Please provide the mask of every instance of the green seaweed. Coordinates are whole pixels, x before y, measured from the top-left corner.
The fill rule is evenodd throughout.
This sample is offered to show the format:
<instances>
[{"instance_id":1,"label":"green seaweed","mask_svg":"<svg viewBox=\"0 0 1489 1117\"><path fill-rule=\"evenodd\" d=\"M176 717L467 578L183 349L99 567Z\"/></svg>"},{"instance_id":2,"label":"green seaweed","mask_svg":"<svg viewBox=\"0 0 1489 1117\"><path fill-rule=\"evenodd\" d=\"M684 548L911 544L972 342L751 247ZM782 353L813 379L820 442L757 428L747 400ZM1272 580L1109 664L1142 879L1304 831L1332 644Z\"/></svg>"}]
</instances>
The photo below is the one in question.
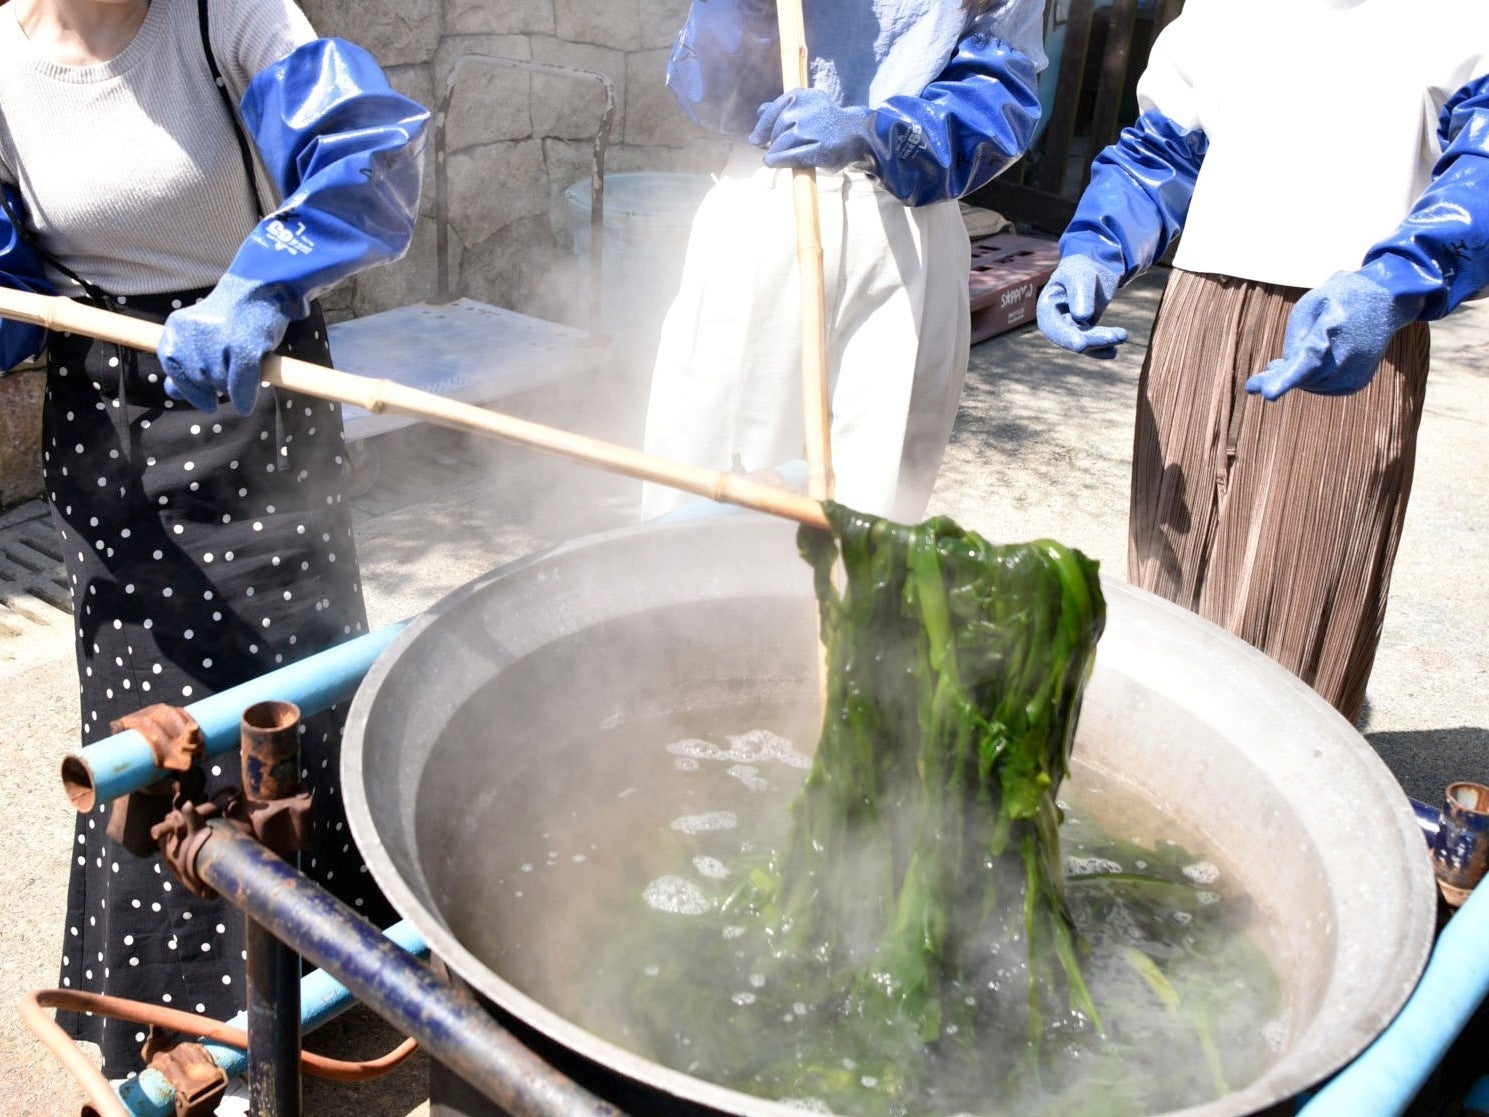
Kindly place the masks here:
<instances>
[{"instance_id":1,"label":"green seaweed","mask_svg":"<svg viewBox=\"0 0 1489 1117\"><path fill-rule=\"evenodd\" d=\"M800 550L813 567L827 657L825 708L815 760L789 810L789 831L773 850L730 856L730 878L711 885L713 911L689 920L648 911L622 931L604 921L587 965L618 976L651 962L619 997L591 997L619 1007L608 1035L671 1066L771 1098L804 1100L859 1117L902 1117L937 1112L1133 1115L1192 1104L1254 1076L1266 1053L1233 993L1254 983L1267 996L1265 966L1240 930L1250 921L1250 902L1202 889L1185 873L1196 857L1171 841L1151 847L1104 836L1077 810L1065 839L1087 854L1083 869L1066 878L1058 790L1067 776L1075 725L1106 610L1094 562L1050 540L998 548L942 519L906 528L828 504L832 533L802 531ZM1139 1057L1156 1049L1166 1053L1162 1075L1133 1071Z\"/></svg>"},{"instance_id":2,"label":"green seaweed","mask_svg":"<svg viewBox=\"0 0 1489 1117\"><path fill-rule=\"evenodd\" d=\"M1029 1034L1042 1031L1044 998L1062 976L1070 1007L1098 1019L1079 967L1079 943L1065 900L1056 793L1067 773L1077 716L1106 613L1094 561L1051 540L997 547L943 517L909 528L828 503L831 534L803 528L798 547L813 567L828 668L824 718L814 765L794 805L789 843L777 866L779 885L749 884L755 909L778 923L781 951L812 955L853 976L858 1000L874 1016L889 1006L930 1043L958 1007L941 1003L943 989L976 969L986 943L1006 937L1011 913L1020 913L1028 955ZM842 588L833 575L841 562Z\"/></svg>"}]
</instances>

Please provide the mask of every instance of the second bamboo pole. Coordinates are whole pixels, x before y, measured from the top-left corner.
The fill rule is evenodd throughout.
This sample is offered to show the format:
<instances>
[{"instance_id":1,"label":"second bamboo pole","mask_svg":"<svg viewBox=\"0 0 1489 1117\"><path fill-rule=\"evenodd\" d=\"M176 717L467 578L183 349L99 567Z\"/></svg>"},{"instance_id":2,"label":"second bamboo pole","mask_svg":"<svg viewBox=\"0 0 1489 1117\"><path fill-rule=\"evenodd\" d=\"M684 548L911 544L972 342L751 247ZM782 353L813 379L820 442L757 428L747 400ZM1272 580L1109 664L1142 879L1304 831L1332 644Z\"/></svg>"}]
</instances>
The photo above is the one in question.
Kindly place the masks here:
<instances>
[{"instance_id":1,"label":"second bamboo pole","mask_svg":"<svg viewBox=\"0 0 1489 1117\"><path fill-rule=\"evenodd\" d=\"M803 407L806 458L808 465L808 494L818 501L832 498L834 487L830 440L830 402L828 382L823 251L821 242L819 203L815 171L811 168L793 169L793 196L796 221L797 257L801 291L801 320ZM801 0L776 0L784 92L809 86L809 60Z\"/></svg>"}]
</instances>

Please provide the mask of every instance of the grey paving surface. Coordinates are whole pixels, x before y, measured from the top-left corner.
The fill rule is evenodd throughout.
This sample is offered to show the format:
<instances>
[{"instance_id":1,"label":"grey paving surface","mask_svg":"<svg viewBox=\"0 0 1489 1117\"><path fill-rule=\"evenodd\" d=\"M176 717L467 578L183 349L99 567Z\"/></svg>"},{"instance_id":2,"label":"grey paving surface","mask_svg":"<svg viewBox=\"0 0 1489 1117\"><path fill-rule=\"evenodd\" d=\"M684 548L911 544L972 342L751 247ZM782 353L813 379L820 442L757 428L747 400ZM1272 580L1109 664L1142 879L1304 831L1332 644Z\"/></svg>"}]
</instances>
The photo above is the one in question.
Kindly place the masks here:
<instances>
[{"instance_id":1,"label":"grey paving surface","mask_svg":"<svg viewBox=\"0 0 1489 1117\"><path fill-rule=\"evenodd\" d=\"M1435 357L1414 492L1364 729L1413 794L1434 799L1451 778L1489 779L1489 596L1483 581L1489 570L1489 309L1473 306L1434 328ZM1162 276L1125 291L1108 315L1134 334L1121 359L1098 364L1061 354L1030 328L977 346L957 429L932 505L996 540L1053 535L1088 552L1119 578L1124 573L1127 480L1136 379ZM6 868L0 927L0 1114L77 1112L72 1084L20 1025L11 1007L24 990L53 983L64 900L72 815L54 777L59 760L77 737L77 719L69 627L56 577L56 557L39 504L0 514L0 801L0 852ZM522 451L421 428L382 439L379 481L354 507L369 610L376 625L411 615L480 572L552 542L627 522L635 514L634 485ZM640 377L609 373L590 381L522 402L531 416L635 444L639 437ZM382 1117L424 1112L423 1064L417 1062L378 1085L307 1088L308 1112ZM363 1013L312 1039L313 1048L366 1055L391 1047L393 1036Z\"/></svg>"}]
</instances>

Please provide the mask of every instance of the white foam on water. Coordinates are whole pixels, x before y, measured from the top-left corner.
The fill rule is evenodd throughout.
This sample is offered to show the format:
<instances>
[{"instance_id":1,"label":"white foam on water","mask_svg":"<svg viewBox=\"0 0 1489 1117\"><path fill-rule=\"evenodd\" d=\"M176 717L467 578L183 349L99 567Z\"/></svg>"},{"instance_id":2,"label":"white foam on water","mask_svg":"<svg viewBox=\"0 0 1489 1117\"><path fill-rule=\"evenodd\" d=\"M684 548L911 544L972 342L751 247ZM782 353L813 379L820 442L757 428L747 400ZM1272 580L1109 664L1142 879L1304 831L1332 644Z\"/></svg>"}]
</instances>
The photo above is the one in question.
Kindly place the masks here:
<instances>
[{"instance_id":1,"label":"white foam on water","mask_svg":"<svg viewBox=\"0 0 1489 1117\"><path fill-rule=\"evenodd\" d=\"M742 926L732 925L723 928L722 933L722 937L726 940L731 940L741 937L745 932L746 928Z\"/></svg>"},{"instance_id":2,"label":"white foam on water","mask_svg":"<svg viewBox=\"0 0 1489 1117\"><path fill-rule=\"evenodd\" d=\"M731 755L721 747L708 741L696 738L689 738L669 743L665 750L672 755L697 761L705 760L722 761L732 759Z\"/></svg>"},{"instance_id":3,"label":"white foam on water","mask_svg":"<svg viewBox=\"0 0 1489 1117\"><path fill-rule=\"evenodd\" d=\"M1201 905L1212 905L1219 902L1220 897L1217 893L1210 891L1197 891L1196 898Z\"/></svg>"},{"instance_id":4,"label":"white foam on water","mask_svg":"<svg viewBox=\"0 0 1489 1117\"><path fill-rule=\"evenodd\" d=\"M860 1082L863 1087L871 1090L876 1088L879 1080L875 1076L865 1075L860 1078Z\"/></svg>"},{"instance_id":5,"label":"white foam on water","mask_svg":"<svg viewBox=\"0 0 1489 1117\"><path fill-rule=\"evenodd\" d=\"M1262 1028L1262 1035L1269 1049L1274 1053L1281 1053L1285 1048L1289 1031L1286 1021L1282 1019L1274 1019L1264 1024Z\"/></svg>"},{"instance_id":6,"label":"white foam on water","mask_svg":"<svg viewBox=\"0 0 1489 1117\"><path fill-rule=\"evenodd\" d=\"M775 761L803 770L811 768L811 758L798 751L791 740L768 730L755 729L741 735L727 737L731 745L731 751L738 754L740 760L745 763L769 761Z\"/></svg>"},{"instance_id":7,"label":"white foam on water","mask_svg":"<svg viewBox=\"0 0 1489 1117\"><path fill-rule=\"evenodd\" d=\"M729 876L729 869L717 858L701 855L693 857L693 864L698 873L705 878L713 880L722 880Z\"/></svg>"},{"instance_id":8,"label":"white foam on water","mask_svg":"<svg viewBox=\"0 0 1489 1117\"><path fill-rule=\"evenodd\" d=\"M811 758L797 750L791 740L766 729L753 729L738 735L726 735L727 747L699 738L687 738L672 742L666 746L666 751L677 757L698 761L713 761L740 764L758 764L773 761L804 770L811 767Z\"/></svg>"},{"instance_id":9,"label":"white foam on water","mask_svg":"<svg viewBox=\"0 0 1489 1117\"><path fill-rule=\"evenodd\" d=\"M731 1001L738 1006L747 1006L755 1003L756 997L754 993L748 992L739 992L731 995Z\"/></svg>"},{"instance_id":10,"label":"white foam on water","mask_svg":"<svg viewBox=\"0 0 1489 1117\"><path fill-rule=\"evenodd\" d=\"M667 875L650 882L643 891L643 900L652 908L663 913L690 916L706 914L712 907L702 889L696 884L679 876Z\"/></svg>"},{"instance_id":11,"label":"white foam on water","mask_svg":"<svg viewBox=\"0 0 1489 1117\"><path fill-rule=\"evenodd\" d=\"M660 973L660 966L654 963L646 965L643 969L644 976L656 978Z\"/></svg>"},{"instance_id":12,"label":"white foam on water","mask_svg":"<svg viewBox=\"0 0 1489 1117\"><path fill-rule=\"evenodd\" d=\"M759 776L759 769L753 765L737 764L727 769L726 774L737 780L749 790L755 792L764 792L770 789L769 781Z\"/></svg>"},{"instance_id":13,"label":"white foam on water","mask_svg":"<svg viewBox=\"0 0 1489 1117\"><path fill-rule=\"evenodd\" d=\"M1172 913L1172 917L1175 923L1181 926L1188 925L1193 919L1192 913L1180 910L1177 910Z\"/></svg>"},{"instance_id":14,"label":"white foam on water","mask_svg":"<svg viewBox=\"0 0 1489 1117\"><path fill-rule=\"evenodd\" d=\"M717 811L681 816L673 820L670 825L672 829L685 834L694 834L724 830L731 830L737 828L738 822L736 814L730 811Z\"/></svg>"},{"instance_id":15,"label":"white foam on water","mask_svg":"<svg viewBox=\"0 0 1489 1117\"><path fill-rule=\"evenodd\" d=\"M766 983L766 979L763 974L755 973L751 973L747 979L752 988L758 989L763 988Z\"/></svg>"},{"instance_id":16,"label":"white foam on water","mask_svg":"<svg viewBox=\"0 0 1489 1117\"><path fill-rule=\"evenodd\" d=\"M1201 861L1184 867L1182 871L1184 875L1196 883L1202 885L1210 885L1215 883L1221 875L1219 868L1211 862Z\"/></svg>"},{"instance_id":17,"label":"white foam on water","mask_svg":"<svg viewBox=\"0 0 1489 1117\"><path fill-rule=\"evenodd\" d=\"M691 757L677 757L673 763L676 770L684 772L698 772L702 766L698 760Z\"/></svg>"},{"instance_id":18,"label":"white foam on water","mask_svg":"<svg viewBox=\"0 0 1489 1117\"><path fill-rule=\"evenodd\" d=\"M780 1104L787 1108L799 1110L805 1112L831 1116L832 1110L827 1104L817 1099L809 1098L786 1098L780 1100Z\"/></svg>"}]
</instances>

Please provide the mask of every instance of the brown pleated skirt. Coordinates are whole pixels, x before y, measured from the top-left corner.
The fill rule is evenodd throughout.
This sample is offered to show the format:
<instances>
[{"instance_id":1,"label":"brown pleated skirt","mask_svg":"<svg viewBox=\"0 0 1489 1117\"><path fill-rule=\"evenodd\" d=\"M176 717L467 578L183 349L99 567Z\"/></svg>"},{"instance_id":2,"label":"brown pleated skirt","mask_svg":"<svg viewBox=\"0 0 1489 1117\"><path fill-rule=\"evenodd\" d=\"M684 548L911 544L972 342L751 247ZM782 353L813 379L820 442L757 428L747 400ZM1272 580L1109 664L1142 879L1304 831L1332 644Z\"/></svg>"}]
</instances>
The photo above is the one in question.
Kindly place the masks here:
<instances>
[{"instance_id":1,"label":"brown pleated skirt","mask_svg":"<svg viewBox=\"0 0 1489 1117\"><path fill-rule=\"evenodd\" d=\"M1326 397L1295 390L1273 403L1245 392L1246 379L1281 354L1289 311L1303 290L1175 270L1163 297L1140 382L1129 528L1129 581L1182 605L1240 636L1293 671L1352 721L1359 717L1383 622L1390 579L1408 499L1429 361L1429 330L1418 322L1396 334L1372 383L1351 396Z\"/></svg>"}]
</instances>

